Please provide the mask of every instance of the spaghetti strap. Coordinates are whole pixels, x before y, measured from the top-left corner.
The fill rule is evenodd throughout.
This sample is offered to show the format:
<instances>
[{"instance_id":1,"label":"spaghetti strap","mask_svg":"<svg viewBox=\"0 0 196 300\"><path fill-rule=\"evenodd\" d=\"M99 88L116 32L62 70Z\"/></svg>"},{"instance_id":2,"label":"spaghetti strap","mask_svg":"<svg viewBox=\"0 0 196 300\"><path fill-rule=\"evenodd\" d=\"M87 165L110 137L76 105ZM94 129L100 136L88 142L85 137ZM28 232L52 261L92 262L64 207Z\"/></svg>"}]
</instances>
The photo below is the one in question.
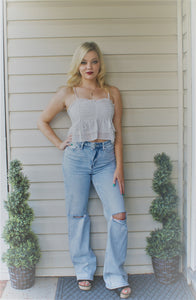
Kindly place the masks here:
<instances>
[{"instance_id":1,"label":"spaghetti strap","mask_svg":"<svg viewBox=\"0 0 196 300\"><path fill-rule=\"evenodd\" d=\"M74 94L76 99L78 99L77 90L76 92L76 87L73 87Z\"/></svg>"},{"instance_id":2,"label":"spaghetti strap","mask_svg":"<svg viewBox=\"0 0 196 300\"><path fill-rule=\"evenodd\" d=\"M110 101L110 94L108 90L108 89L105 88L105 92L107 96L107 97Z\"/></svg>"}]
</instances>

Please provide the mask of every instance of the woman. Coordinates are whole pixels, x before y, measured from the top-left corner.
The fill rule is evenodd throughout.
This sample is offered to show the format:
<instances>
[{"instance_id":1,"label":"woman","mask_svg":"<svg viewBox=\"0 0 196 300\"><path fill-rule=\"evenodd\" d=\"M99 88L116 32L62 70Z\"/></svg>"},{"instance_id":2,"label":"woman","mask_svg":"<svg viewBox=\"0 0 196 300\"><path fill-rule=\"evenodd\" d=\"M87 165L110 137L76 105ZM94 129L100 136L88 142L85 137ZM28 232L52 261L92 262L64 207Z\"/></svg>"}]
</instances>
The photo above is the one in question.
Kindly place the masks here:
<instances>
[{"instance_id":1,"label":"woman","mask_svg":"<svg viewBox=\"0 0 196 300\"><path fill-rule=\"evenodd\" d=\"M124 192L123 162L121 125L122 105L120 93L116 87L106 85L104 81L105 72L102 54L96 43L92 42L85 42L77 48L74 54L68 76L67 86L61 87L54 96L51 102L41 115L38 122L38 127L47 138L59 149L64 151L63 171L64 175L66 205L70 253L78 281L78 285L81 290L90 290L96 268L96 258L90 246L90 221L87 209L90 184L92 182L102 202L104 213L108 226L108 236L103 275L104 280L107 288L118 292L121 298L128 298L131 292L123 266L126 257L127 243L127 234L126 215L123 198ZM49 124L58 113L65 108L72 122L67 139L63 141L55 134Z\"/></svg>"}]
</instances>

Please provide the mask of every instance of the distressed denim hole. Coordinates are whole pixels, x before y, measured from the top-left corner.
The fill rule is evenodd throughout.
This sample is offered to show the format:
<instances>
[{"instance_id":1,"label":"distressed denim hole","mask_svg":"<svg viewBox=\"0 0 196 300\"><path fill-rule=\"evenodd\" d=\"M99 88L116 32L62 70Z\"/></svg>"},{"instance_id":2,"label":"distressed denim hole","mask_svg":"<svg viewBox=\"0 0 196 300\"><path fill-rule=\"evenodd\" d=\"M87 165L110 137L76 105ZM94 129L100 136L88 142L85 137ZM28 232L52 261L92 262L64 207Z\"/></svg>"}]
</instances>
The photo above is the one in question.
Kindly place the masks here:
<instances>
[{"instance_id":1,"label":"distressed denim hole","mask_svg":"<svg viewBox=\"0 0 196 300\"><path fill-rule=\"evenodd\" d=\"M112 216L114 220L120 220L118 221L122 220L122 221L126 219L126 212L123 212L115 214Z\"/></svg>"}]
</instances>

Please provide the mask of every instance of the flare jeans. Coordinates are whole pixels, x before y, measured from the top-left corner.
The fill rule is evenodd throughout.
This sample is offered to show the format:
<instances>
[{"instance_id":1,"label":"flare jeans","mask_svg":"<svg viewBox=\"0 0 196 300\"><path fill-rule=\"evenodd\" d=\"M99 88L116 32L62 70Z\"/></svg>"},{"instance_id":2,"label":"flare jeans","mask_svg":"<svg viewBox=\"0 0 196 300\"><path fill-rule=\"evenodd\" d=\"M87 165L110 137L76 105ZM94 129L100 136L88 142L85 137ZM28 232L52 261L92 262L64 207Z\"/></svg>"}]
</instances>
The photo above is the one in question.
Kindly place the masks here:
<instances>
[{"instance_id":1,"label":"flare jeans","mask_svg":"<svg viewBox=\"0 0 196 300\"><path fill-rule=\"evenodd\" d=\"M122 197L118 184L113 185L113 177L116 167L116 163L113 143L110 140L102 143L88 142L77 142L67 147L64 152L63 165L64 182L65 190L66 208L68 224L68 230L70 254L76 272L77 280L92 280L96 269L96 257L90 246L90 220L88 212L88 202L90 186L92 182L98 195L102 202L104 214L107 222L107 228L108 232L103 274L103 276L107 289L113 289L128 285L127 274L123 267L126 258L127 246L127 229L126 218L123 220L114 219L114 215L125 211L123 195Z\"/></svg>"}]
</instances>

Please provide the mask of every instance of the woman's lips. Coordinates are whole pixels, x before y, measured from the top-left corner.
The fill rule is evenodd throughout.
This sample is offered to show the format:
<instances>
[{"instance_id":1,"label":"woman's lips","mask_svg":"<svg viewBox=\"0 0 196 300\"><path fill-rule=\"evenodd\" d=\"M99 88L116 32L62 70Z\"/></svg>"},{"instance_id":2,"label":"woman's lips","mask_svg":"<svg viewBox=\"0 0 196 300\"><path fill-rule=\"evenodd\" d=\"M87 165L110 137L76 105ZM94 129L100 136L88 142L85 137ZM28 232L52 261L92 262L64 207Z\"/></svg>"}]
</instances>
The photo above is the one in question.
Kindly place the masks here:
<instances>
[{"instance_id":1,"label":"woman's lips","mask_svg":"<svg viewBox=\"0 0 196 300\"><path fill-rule=\"evenodd\" d=\"M92 72L88 71L90 72L85 72L89 75L93 74L93 72Z\"/></svg>"}]
</instances>

